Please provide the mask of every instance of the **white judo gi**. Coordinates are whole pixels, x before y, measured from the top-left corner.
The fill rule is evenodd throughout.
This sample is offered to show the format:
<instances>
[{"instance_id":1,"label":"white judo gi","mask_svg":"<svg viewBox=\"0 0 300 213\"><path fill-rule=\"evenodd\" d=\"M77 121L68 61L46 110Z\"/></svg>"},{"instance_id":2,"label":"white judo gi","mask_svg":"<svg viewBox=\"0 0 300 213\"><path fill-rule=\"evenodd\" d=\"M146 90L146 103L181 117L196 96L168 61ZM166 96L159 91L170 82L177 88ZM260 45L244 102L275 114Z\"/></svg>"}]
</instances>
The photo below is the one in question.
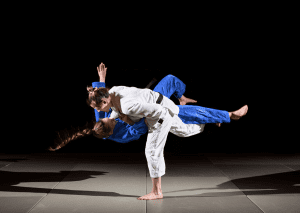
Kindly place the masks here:
<instances>
[{"instance_id":1,"label":"white judo gi","mask_svg":"<svg viewBox=\"0 0 300 213\"><path fill-rule=\"evenodd\" d=\"M132 121L137 122L144 117L146 118L148 125L148 135L145 149L145 153L151 178L157 178L163 176L165 173L165 164L163 152L169 131L174 134L180 137L187 137L203 132L205 124L184 124L178 116L179 108L172 100L164 96L162 102L159 104L155 104L160 94L149 89L141 89L134 87L116 86L109 89L109 94L115 93L115 95L120 97L120 103L122 112L127 115ZM112 108L111 118L119 118L119 113L113 106ZM162 124L160 119L163 119Z\"/></svg>"}]
</instances>

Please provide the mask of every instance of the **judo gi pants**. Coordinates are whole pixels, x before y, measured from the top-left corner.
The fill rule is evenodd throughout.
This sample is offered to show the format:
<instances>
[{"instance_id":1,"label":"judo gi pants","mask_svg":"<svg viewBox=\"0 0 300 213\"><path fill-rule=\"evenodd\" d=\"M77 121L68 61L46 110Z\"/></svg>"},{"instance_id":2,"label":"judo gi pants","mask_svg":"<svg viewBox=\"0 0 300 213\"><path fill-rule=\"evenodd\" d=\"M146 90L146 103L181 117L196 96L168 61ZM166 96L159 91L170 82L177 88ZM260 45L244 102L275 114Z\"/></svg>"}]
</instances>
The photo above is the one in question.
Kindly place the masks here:
<instances>
[{"instance_id":1,"label":"judo gi pants","mask_svg":"<svg viewBox=\"0 0 300 213\"><path fill-rule=\"evenodd\" d=\"M164 119L162 123L156 122L156 124L152 126L148 126L148 133L145 151L148 167L151 179L152 178L157 178L163 176L165 173L165 162L163 154L164 148L167 138L169 132L172 125L173 118L174 114L170 114L168 109L166 108L165 107L160 117L160 118Z\"/></svg>"},{"instance_id":2,"label":"judo gi pants","mask_svg":"<svg viewBox=\"0 0 300 213\"><path fill-rule=\"evenodd\" d=\"M208 108L200 106L192 105L177 105L179 108L179 112L178 116L182 121L183 123L188 124L197 124L218 123L230 123L230 119L229 114L227 111ZM185 93L186 85L179 79L175 76L171 75L167 75L157 84L153 91L158 92L170 99L172 95L179 99Z\"/></svg>"},{"instance_id":3,"label":"judo gi pants","mask_svg":"<svg viewBox=\"0 0 300 213\"><path fill-rule=\"evenodd\" d=\"M157 122L153 127L149 127L148 134L145 151L149 172L151 178L157 178L163 176L165 173L165 162L163 153L167 138L169 131L179 137L189 137L203 132L205 124L186 124L182 122L178 115L173 115L173 118L169 112L167 112L163 118L164 120L162 124Z\"/></svg>"},{"instance_id":4,"label":"judo gi pants","mask_svg":"<svg viewBox=\"0 0 300 213\"><path fill-rule=\"evenodd\" d=\"M177 115L170 114L166 108L163 116L164 122L161 124L157 123L152 127L148 127L148 135L146 145L145 153L151 178L157 178L163 176L165 173L165 164L163 152L169 131L174 134L180 137L187 137L201 133L204 129L206 123L229 123L230 121L229 113L227 111L219 110L192 105L183 105L185 106L178 105L179 109L179 114ZM169 98L173 93L177 99L179 98L184 94L186 86L183 82L173 75L168 75L160 81L153 91L156 91Z\"/></svg>"}]
</instances>

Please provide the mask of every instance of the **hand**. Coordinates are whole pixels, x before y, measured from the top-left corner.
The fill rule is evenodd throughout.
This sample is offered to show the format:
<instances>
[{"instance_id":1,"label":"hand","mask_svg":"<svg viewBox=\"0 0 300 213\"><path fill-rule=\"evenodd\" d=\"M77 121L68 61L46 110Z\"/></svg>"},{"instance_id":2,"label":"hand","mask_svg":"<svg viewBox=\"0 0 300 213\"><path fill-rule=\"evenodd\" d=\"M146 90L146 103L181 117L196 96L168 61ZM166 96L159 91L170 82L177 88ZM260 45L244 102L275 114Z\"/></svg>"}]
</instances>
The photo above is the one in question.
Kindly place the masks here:
<instances>
[{"instance_id":1,"label":"hand","mask_svg":"<svg viewBox=\"0 0 300 213\"><path fill-rule=\"evenodd\" d=\"M105 82L107 68L105 68L105 63L104 65L101 61L101 65L100 63L99 67L97 67L98 74L100 79L100 82Z\"/></svg>"},{"instance_id":2,"label":"hand","mask_svg":"<svg viewBox=\"0 0 300 213\"><path fill-rule=\"evenodd\" d=\"M148 123L146 119L144 121L147 126L148 126Z\"/></svg>"},{"instance_id":3,"label":"hand","mask_svg":"<svg viewBox=\"0 0 300 213\"><path fill-rule=\"evenodd\" d=\"M119 119L120 119L130 125L134 125L135 122L134 122L128 117L129 116L122 113L119 114Z\"/></svg>"}]
</instances>

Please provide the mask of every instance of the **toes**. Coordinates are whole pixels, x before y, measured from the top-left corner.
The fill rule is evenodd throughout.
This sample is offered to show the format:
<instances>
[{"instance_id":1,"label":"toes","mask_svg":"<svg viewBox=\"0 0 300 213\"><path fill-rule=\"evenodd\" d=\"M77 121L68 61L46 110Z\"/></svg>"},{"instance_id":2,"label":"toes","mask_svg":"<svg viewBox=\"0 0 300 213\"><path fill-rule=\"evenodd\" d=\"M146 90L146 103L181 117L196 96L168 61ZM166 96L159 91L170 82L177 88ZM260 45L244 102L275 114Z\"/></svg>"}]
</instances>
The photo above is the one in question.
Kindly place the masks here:
<instances>
[{"instance_id":1,"label":"toes","mask_svg":"<svg viewBox=\"0 0 300 213\"><path fill-rule=\"evenodd\" d=\"M152 193L148 194L138 198L138 200L153 200L158 199L163 197L162 194L155 195L154 193L150 194Z\"/></svg>"}]
</instances>

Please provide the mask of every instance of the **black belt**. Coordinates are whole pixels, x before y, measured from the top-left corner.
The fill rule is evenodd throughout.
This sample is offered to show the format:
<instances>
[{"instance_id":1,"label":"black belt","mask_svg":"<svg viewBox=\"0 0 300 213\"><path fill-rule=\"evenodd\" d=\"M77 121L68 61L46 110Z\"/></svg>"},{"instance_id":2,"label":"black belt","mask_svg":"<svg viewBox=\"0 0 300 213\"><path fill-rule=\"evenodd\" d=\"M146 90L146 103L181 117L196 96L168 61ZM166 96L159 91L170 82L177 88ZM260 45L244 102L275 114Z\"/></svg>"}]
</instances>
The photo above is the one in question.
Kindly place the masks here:
<instances>
[{"instance_id":1,"label":"black belt","mask_svg":"<svg viewBox=\"0 0 300 213\"><path fill-rule=\"evenodd\" d=\"M159 92L159 96L156 102L158 104L160 104L163 99L163 95L160 93Z\"/></svg>"},{"instance_id":2,"label":"black belt","mask_svg":"<svg viewBox=\"0 0 300 213\"><path fill-rule=\"evenodd\" d=\"M160 93L159 92L159 96L156 102L158 104L160 104L163 99L163 95ZM161 125L163 123L163 119L159 119L158 121Z\"/></svg>"}]
</instances>

